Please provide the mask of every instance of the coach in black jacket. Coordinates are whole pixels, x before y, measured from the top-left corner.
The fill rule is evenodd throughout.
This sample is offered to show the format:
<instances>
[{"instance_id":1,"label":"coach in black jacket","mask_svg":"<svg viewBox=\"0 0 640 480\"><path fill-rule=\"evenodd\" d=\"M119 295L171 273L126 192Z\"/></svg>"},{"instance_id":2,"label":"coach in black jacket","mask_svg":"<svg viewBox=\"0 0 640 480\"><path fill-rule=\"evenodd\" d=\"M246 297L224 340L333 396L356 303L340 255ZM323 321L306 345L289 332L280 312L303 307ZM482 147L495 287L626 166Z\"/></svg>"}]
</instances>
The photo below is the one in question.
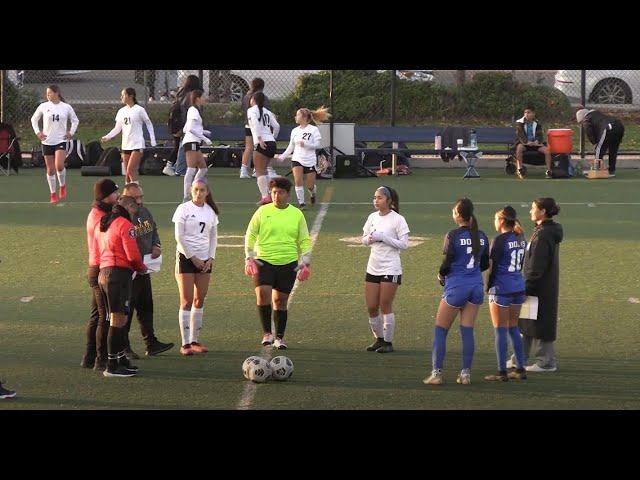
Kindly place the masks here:
<instances>
[{"instance_id":1,"label":"coach in black jacket","mask_svg":"<svg viewBox=\"0 0 640 480\"><path fill-rule=\"evenodd\" d=\"M598 111L584 108L576 111L576 118L578 123L583 125L587 136L590 142L595 145L595 159L602 159L603 155L608 152L609 160L609 176L615 176L616 164L618 149L624 135L624 127L621 121L613 117L604 114Z\"/></svg>"},{"instance_id":2,"label":"coach in black jacket","mask_svg":"<svg viewBox=\"0 0 640 480\"><path fill-rule=\"evenodd\" d=\"M538 314L536 320L520 319L519 324L523 337L525 357L529 359L532 348L536 361L525 369L529 372L554 372L557 368L555 349L558 315L559 283L559 260L560 244L563 239L563 230L561 225L553 221L553 217L559 213L560 209L553 198L537 198L532 204L530 215L536 226L526 251L524 270L526 295L538 297Z\"/></svg>"}]
</instances>

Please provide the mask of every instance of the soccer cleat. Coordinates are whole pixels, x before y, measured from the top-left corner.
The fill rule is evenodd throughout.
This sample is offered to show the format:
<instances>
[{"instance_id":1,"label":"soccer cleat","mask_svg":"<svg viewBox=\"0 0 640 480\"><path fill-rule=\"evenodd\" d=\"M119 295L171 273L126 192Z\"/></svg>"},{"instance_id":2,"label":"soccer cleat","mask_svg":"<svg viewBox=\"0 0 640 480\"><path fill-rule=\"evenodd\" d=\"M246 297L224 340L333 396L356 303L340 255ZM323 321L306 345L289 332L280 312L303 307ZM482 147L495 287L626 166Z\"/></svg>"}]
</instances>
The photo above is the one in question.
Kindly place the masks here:
<instances>
[{"instance_id":1,"label":"soccer cleat","mask_svg":"<svg viewBox=\"0 0 640 480\"><path fill-rule=\"evenodd\" d=\"M298 208L301 210L305 210L306 208L306 204L304 203L302 203L298 205Z\"/></svg>"},{"instance_id":2,"label":"soccer cleat","mask_svg":"<svg viewBox=\"0 0 640 480\"><path fill-rule=\"evenodd\" d=\"M251 176L248 169L249 168L243 167L240 169L240 173L239 178L242 179L250 179L251 177Z\"/></svg>"},{"instance_id":3,"label":"soccer cleat","mask_svg":"<svg viewBox=\"0 0 640 480\"><path fill-rule=\"evenodd\" d=\"M107 359L96 358L95 363L93 369L95 371L104 371L107 367Z\"/></svg>"},{"instance_id":4,"label":"soccer cleat","mask_svg":"<svg viewBox=\"0 0 640 480\"><path fill-rule=\"evenodd\" d=\"M517 380L526 380L527 378L526 372L525 369L517 369L517 370L509 372L508 374L508 378L510 379Z\"/></svg>"},{"instance_id":5,"label":"soccer cleat","mask_svg":"<svg viewBox=\"0 0 640 480\"><path fill-rule=\"evenodd\" d=\"M194 351L192 350L191 345L185 345L180 347L180 353L184 356L189 356L194 355Z\"/></svg>"},{"instance_id":6,"label":"soccer cleat","mask_svg":"<svg viewBox=\"0 0 640 480\"><path fill-rule=\"evenodd\" d=\"M470 385L471 383L471 379L470 370L468 369L462 369L460 373L457 378L456 382L459 384L466 385Z\"/></svg>"},{"instance_id":7,"label":"soccer cleat","mask_svg":"<svg viewBox=\"0 0 640 480\"><path fill-rule=\"evenodd\" d=\"M614 173L609 173L609 178L614 177L617 175Z\"/></svg>"},{"instance_id":8,"label":"soccer cleat","mask_svg":"<svg viewBox=\"0 0 640 480\"><path fill-rule=\"evenodd\" d=\"M269 178L269 179L279 177L278 173L273 169L273 168L269 167L267 169L267 174Z\"/></svg>"},{"instance_id":9,"label":"soccer cleat","mask_svg":"<svg viewBox=\"0 0 640 480\"><path fill-rule=\"evenodd\" d=\"M124 352L128 360L136 360L140 358L138 354L132 350L130 346L126 348L125 348Z\"/></svg>"},{"instance_id":10,"label":"soccer cleat","mask_svg":"<svg viewBox=\"0 0 640 480\"><path fill-rule=\"evenodd\" d=\"M551 179L552 178L552 174L551 170L546 170L545 174L545 178L547 179Z\"/></svg>"},{"instance_id":11,"label":"soccer cleat","mask_svg":"<svg viewBox=\"0 0 640 480\"><path fill-rule=\"evenodd\" d=\"M60 188L60 192L59 197L61 200L66 198L67 194L66 189L66 185L61 185Z\"/></svg>"},{"instance_id":12,"label":"soccer cleat","mask_svg":"<svg viewBox=\"0 0 640 480\"><path fill-rule=\"evenodd\" d=\"M119 369L121 367L125 369L133 372L137 372L138 371L138 367L131 364L129 359L125 356L118 358L118 365Z\"/></svg>"},{"instance_id":13,"label":"soccer cleat","mask_svg":"<svg viewBox=\"0 0 640 480\"><path fill-rule=\"evenodd\" d=\"M444 379L443 372L441 369L436 369L432 370L431 375L427 378L423 379L423 383L427 385L441 385L444 383Z\"/></svg>"},{"instance_id":14,"label":"soccer cleat","mask_svg":"<svg viewBox=\"0 0 640 480\"><path fill-rule=\"evenodd\" d=\"M103 376L108 377L130 377L135 376L138 372L127 369L119 364L116 369L110 369L108 368L103 371Z\"/></svg>"},{"instance_id":15,"label":"soccer cleat","mask_svg":"<svg viewBox=\"0 0 640 480\"><path fill-rule=\"evenodd\" d=\"M0 399L4 399L13 398L16 396L17 392L2 387L2 383L0 381Z\"/></svg>"},{"instance_id":16,"label":"soccer cleat","mask_svg":"<svg viewBox=\"0 0 640 480\"><path fill-rule=\"evenodd\" d=\"M509 378L506 372L499 372L498 374L494 374L485 376L484 379L488 381L495 381L508 382Z\"/></svg>"},{"instance_id":17,"label":"soccer cleat","mask_svg":"<svg viewBox=\"0 0 640 480\"><path fill-rule=\"evenodd\" d=\"M203 345L197 342L192 342L191 345L191 350L195 353L207 353L208 349Z\"/></svg>"},{"instance_id":18,"label":"soccer cleat","mask_svg":"<svg viewBox=\"0 0 640 480\"><path fill-rule=\"evenodd\" d=\"M275 348L280 350L288 348L286 343L285 342L282 338L276 338L274 345Z\"/></svg>"},{"instance_id":19,"label":"soccer cleat","mask_svg":"<svg viewBox=\"0 0 640 480\"><path fill-rule=\"evenodd\" d=\"M376 338L375 342L368 346L366 348L367 351L376 351L376 350L384 345L384 341L383 338Z\"/></svg>"},{"instance_id":20,"label":"soccer cleat","mask_svg":"<svg viewBox=\"0 0 640 480\"><path fill-rule=\"evenodd\" d=\"M173 164L169 163L168 162L164 168L163 168L162 172L164 175L171 176L176 176L176 173Z\"/></svg>"},{"instance_id":21,"label":"soccer cleat","mask_svg":"<svg viewBox=\"0 0 640 480\"><path fill-rule=\"evenodd\" d=\"M525 175L522 169L517 169L516 172L517 177L521 179L524 179L525 177Z\"/></svg>"},{"instance_id":22,"label":"soccer cleat","mask_svg":"<svg viewBox=\"0 0 640 480\"><path fill-rule=\"evenodd\" d=\"M310 199L312 205L315 205L316 201L316 197L315 193L312 193Z\"/></svg>"},{"instance_id":23,"label":"soccer cleat","mask_svg":"<svg viewBox=\"0 0 640 480\"><path fill-rule=\"evenodd\" d=\"M163 343L156 340L148 346L145 352L145 356L154 356L169 350L174 347L174 343Z\"/></svg>"},{"instance_id":24,"label":"soccer cleat","mask_svg":"<svg viewBox=\"0 0 640 480\"><path fill-rule=\"evenodd\" d=\"M273 344L273 335L270 333L265 333L263 336L262 341L263 342L261 342L263 346L268 346Z\"/></svg>"},{"instance_id":25,"label":"soccer cleat","mask_svg":"<svg viewBox=\"0 0 640 480\"><path fill-rule=\"evenodd\" d=\"M272 200L270 196L265 196L261 198L256 204L258 206L266 205L267 204L272 203Z\"/></svg>"},{"instance_id":26,"label":"soccer cleat","mask_svg":"<svg viewBox=\"0 0 640 480\"><path fill-rule=\"evenodd\" d=\"M50 202L51 204L55 204L59 202L58 196L56 192L50 194Z\"/></svg>"},{"instance_id":27,"label":"soccer cleat","mask_svg":"<svg viewBox=\"0 0 640 480\"><path fill-rule=\"evenodd\" d=\"M82 359L80 366L83 368L91 369L94 368L96 358L94 354L93 356L85 354Z\"/></svg>"},{"instance_id":28,"label":"soccer cleat","mask_svg":"<svg viewBox=\"0 0 640 480\"><path fill-rule=\"evenodd\" d=\"M254 168L251 175L252 178L256 178L256 172L255 168Z\"/></svg>"},{"instance_id":29,"label":"soccer cleat","mask_svg":"<svg viewBox=\"0 0 640 480\"><path fill-rule=\"evenodd\" d=\"M533 364L533 365L525 367L527 372L535 372L539 373L544 372L555 372L557 369L557 367L549 367L545 368L541 367L537 364Z\"/></svg>"},{"instance_id":30,"label":"soccer cleat","mask_svg":"<svg viewBox=\"0 0 640 480\"><path fill-rule=\"evenodd\" d=\"M384 342L382 346L381 346L377 349L376 350L377 353L390 353L394 351L392 344L392 342L390 342L382 341Z\"/></svg>"}]
</instances>

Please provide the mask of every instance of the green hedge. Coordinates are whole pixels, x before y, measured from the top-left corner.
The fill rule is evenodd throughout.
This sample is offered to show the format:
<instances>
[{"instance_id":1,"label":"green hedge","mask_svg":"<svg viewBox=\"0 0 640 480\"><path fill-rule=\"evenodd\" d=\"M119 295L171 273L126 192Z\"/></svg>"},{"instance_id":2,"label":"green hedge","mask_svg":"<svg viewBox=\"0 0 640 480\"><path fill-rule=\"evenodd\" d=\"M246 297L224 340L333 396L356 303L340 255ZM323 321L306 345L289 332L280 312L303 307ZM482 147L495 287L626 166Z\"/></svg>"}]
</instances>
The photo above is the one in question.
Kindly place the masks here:
<instances>
[{"instance_id":1,"label":"green hedge","mask_svg":"<svg viewBox=\"0 0 640 480\"><path fill-rule=\"evenodd\" d=\"M5 88L4 97L5 101L4 114L4 118L11 123L16 123L22 121L29 120L37 108L41 101L39 96L35 91L27 89L18 89L11 81L6 81L4 86Z\"/></svg>"},{"instance_id":2,"label":"green hedge","mask_svg":"<svg viewBox=\"0 0 640 480\"><path fill-rule=\"evenodd\" d=\"M532 105L536 108L537 116L547 125L554 122L572 122L572 110L568 99L559 91L550 87L526 84L514 81L509 73L499 72L480 72L472 80L461 86L447 86L432 82L413 82L399 79L397 83L396 124L458 123L511 124L512 119L520 117L525 106ZM340 122L352 122L368 124L388 124L390 120L391 71L383 72L356 70L334 71L334 120ZM319 73L302 76L291 94L283 100L273 102L273 111L280 116L290 117L293 111L301 107L315 108L321 105L329 105L328 89L329 73L324 71Z\"/></svg>"}]
</instances>

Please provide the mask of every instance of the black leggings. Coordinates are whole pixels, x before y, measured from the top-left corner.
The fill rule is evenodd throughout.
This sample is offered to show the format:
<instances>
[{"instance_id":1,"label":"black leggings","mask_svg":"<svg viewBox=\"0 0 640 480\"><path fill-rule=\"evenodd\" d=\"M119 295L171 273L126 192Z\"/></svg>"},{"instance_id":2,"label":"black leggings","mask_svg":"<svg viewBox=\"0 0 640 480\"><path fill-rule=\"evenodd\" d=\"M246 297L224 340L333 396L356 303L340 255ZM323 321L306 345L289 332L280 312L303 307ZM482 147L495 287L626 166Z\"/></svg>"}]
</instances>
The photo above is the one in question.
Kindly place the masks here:
<instances>
[{"instance_id":1,"label":"black leggings","mask_svg":"<svg viewBox=\"0 0 640 480\"><path fill-rule=\"evenodd\" d=\"M177 161L177 158L179 150L181 144L182 136L173 136L174 143L173 145L173 149L168 159L168 163L175 165Z\"/></svg>"}]
</instances>

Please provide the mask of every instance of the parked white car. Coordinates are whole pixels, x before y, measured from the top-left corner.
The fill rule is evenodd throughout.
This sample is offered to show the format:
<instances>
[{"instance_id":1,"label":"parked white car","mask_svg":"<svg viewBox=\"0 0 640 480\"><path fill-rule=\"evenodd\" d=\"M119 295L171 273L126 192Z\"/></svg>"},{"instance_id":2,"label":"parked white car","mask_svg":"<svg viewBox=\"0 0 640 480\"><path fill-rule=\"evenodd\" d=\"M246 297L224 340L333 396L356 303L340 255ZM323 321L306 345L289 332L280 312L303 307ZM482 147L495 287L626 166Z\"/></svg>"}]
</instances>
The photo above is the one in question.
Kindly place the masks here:
<instances>
[{"instance_id":1,"label":"parked white car","mask_svg":"<svg viewBox=\"0 0 640 480\"><path fill-rule=\"evenodd\" d=\"M588 104L640 104L640 70L586 70L586 96ZM581 95L581 70L557 70L554 86L561 91L573 102L579 102Z\"/></svg>"}]
</instances>

